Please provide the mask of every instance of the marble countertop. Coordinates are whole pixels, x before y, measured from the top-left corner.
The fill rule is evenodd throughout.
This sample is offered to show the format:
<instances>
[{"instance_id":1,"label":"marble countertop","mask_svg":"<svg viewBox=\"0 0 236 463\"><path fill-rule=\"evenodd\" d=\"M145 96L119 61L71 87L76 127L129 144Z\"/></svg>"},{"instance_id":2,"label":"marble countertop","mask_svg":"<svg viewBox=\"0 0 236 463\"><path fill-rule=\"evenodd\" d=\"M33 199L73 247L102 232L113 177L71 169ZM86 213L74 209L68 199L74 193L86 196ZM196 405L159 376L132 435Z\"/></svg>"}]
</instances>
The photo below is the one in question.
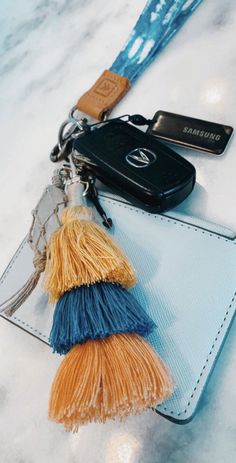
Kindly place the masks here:
<instances>
[{"instance_id":1,"label":"marble countertop","mask_svg":"<svg viewBox=\"0 0 236 463\"><path fill-rule=\"evenodd\" d=\"M79 96L94 82L103 69L110 66L127 36L144 4L143 0L109 2L105 0L37 0L33 2L18 0L2 0L0 6L0 70L1 92L0 96L1 158L0 190L1 194L0 270L3 270L27 230L31 220L30 213L54 169L48 160L49 149L55 144L58 127ZM132 417L125 423L92 424L81 429L78 434L65 433L61 428L46 419L48 394L54 371L51 352L47 346L0 318L0 457L2 463L168 463L209 463L234 462L236 457L236 420L234 411L236 403L235 372L236 366L236 327L234 323L204 395L198 412L192 422L182 426L172 423L150 411L138 417ZM114 113L118 114L139 112L150 118L158 108L236 126L235 76L236 62L235 48L236 4L234 0L204 0L202 4L152 66L146 71ZM197 185L192 195L172 213L179 212L223 225L236 234L235 155L236 142L234 137L226 153L219 158L175 148L197 167Z\"/></svg>"}]
</instances>

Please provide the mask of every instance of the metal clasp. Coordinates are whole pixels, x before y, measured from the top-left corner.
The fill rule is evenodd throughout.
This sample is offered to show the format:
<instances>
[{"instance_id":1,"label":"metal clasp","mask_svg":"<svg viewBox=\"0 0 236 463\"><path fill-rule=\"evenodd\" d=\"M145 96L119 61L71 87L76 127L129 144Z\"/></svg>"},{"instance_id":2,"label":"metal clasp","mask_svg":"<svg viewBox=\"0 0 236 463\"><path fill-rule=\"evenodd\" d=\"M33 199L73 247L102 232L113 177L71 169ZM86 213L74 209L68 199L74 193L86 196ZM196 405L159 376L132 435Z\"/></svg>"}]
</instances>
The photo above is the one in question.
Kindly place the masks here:
<instances>
[{"instance_id":1,"label":"metal clasp","mask_svg":"<svg viewBox=\"0 0 236 463\"><path fill-rule=\"evenodd\" d=\"M75 105L70 111L68 117L61 125L59 129L58 136L58 142L53 149L50 154L50 158L52 162L56 162L64 160L67 160L72 150L73 141L81 135L87 130L89 130L90 125L98 122L97 120L87 116L83 113L77 110Z\"/></svg>"}]
</instances>

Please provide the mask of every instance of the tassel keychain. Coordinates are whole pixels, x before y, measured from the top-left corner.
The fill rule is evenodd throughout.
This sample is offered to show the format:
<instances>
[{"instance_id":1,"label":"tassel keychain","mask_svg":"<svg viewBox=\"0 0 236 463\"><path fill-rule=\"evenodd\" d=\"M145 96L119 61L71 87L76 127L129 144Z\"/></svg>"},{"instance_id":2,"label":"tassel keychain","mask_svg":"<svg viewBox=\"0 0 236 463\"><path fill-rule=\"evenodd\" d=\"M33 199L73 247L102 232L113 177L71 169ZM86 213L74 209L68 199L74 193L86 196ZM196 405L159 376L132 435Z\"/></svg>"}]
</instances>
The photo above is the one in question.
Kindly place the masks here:
<instances>
[{"instance_id":1,"label":"tassel keychain","mask_svg":"<svg viewBox=\"0 0 236 463\"><path fill-rule=\"evenodd\" d=\"M52 386L49 408L49 417L59 423L63 424L67 430L77 431L79 426L92 421L105 422L109 419L123 419L132 413L136 414L150 407L154 407L170 395L173 388L171 377L163 362L144 338L156 327L153 322L128 290L136 281L134 271L126 256L108 234L93 219L92 210L82 204L83 188L77 171L72 162L72 177L68 185L69 206L65 208L48 242L44 235L44 224L47 218L42 221L39 242L43 241L43 246L34 245L34 238L29 243L35 253L35 270L20 290L0 306L0 310L11 316L33 291L45 267L44 288L49 294L50 301L56 304L50 338L50 343L54 351L66 355L59 368ZM126 43L108 70L104 71L91 88L82 95L59 130L58 142L49 156L53 162L67 161L77 149L80 161L87 163L89 169L101 178L109 179L114 186L123 188L125 179L127 194L142 203L143 207L154 207L153 196L156 208L174 206L180 199L180 194L172 201L163 201L163 193L169 200L169 193L173 188L172 184L160 193L160 185L168 183L169 165L166 161L166 154L172 160L173 154L158 145L156 154L150 136L129 127L124 121L139 125L149 122L140 115L116 117L113 124L105 130L101 125L113 123L106 119L137 79L180 28L202 0L148 0ZM145 167L144 174L151 167L151 177L155 178L155 162L159 160L159 151L165 153L162 175L157 167L159 177L164 179L154 188L146 176L138 175L137 168ZM105 225L109 228L111 221L104 216L97 198L91 193L91 198ZM184 186L184 197L190 192L194 183L195 173L193 169L188 189ZM83 137L86 133L92 135L87 138ZM87 117L92 118L90 125ZM85 156L82 161L81 153Z\"/></svg>"},{"instance_id":2,"label":"tassel keychain","mask_svg":"<svg viewBox=\"0 0 236 463\"><path fill-rule=\"evenodd\" d=\"M50 238L47 248L47 259L45 273L44 286L52 302L57 301L50 338L52 349L61 354L67 354L59 368L52 386L49 408L49 418L63 424L67 430L77 431L79 426L93 421L104 422L108 419L115 418L123 419L130 414L137 414L147 408L155 406L169 396L172 391L172 381L168 371L159 357L143 337L149 334L155 327L154 323L127 289L136 283L136 279L133 268L120 248L101 227L93 221L92 210L80 204L83 196L83 188L80 177L73 175L68 187L69 206L63 211L61 219L62 225Z\"/></svg>"}]
</instances>

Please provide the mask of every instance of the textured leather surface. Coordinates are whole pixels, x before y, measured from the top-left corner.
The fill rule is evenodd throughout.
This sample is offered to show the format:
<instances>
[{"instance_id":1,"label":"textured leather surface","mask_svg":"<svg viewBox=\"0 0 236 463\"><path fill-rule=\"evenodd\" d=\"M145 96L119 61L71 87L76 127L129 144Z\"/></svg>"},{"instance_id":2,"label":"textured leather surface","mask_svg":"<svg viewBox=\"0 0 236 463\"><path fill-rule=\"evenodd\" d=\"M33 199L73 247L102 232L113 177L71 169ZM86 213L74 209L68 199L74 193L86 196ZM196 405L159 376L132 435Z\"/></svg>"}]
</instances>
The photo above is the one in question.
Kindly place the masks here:
<instances>
[{"instance_id":1,"label":"textured leather surface","mask_svg":"<svg viewBox=\"0 0 236 463\"><path fill-rule=\"evenodd\" d=\"M219 226L218 233L208 231L201 227L163 216L150 214L124 203L108 198L100 198L103 206L114 221L113 233L132 261L136 269L139 283L132 291L153 318L157 325L157 329L150 337L150 341L171 369L175 383L175 390L171 398L156 408L158 411L171 418L180 422L191 419L195 411L200 397L219 352L235 311L236 265L236 242L221 235ZM47 343L50 329L53 309L47 303L47 299L39 286L11 320L15 323ZM31 251L24 241L1 279L0 302L10 295L32 271Z\"/></svg>"},{"instance_id":2,"label":"textured leather surface","mask_svg":"<svg viewBox=\"0 0 236 463\"><path fill-rule=\"evenodd\" d=\"M119 102L124 96L130 88L130 84L128 78L119 75L109 70L105 70L99 78L91 88L81 96L77 103L77 108L84 113L99 120L102 120L104 115L111 112L111 111Z\"/></svg>"}]
</instances>

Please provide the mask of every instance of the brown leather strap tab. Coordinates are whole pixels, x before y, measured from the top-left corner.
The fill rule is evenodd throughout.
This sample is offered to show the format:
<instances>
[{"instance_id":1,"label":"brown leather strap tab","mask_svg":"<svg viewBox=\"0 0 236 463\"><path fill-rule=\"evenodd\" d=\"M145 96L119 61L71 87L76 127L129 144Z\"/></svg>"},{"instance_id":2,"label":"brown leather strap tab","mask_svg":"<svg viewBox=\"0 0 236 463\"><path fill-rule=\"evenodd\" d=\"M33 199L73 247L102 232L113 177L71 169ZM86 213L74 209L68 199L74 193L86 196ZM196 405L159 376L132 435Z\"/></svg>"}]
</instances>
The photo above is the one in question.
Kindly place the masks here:
<instances>
[{"instance_id":1,"label":"brown leather strap tab","mask_svg":"<svg viewBox=\"0 0 236 463\"><path fill-rule=\"evenodd\" d=\"M99 120L102 120L105 114L110 112L129 90L131 85L130 84L129 79L121 76L106 69L99 78L91 88L85 93L82 96L77 103L77 109L92 117L93 117Z\"/></svg>"}]
</instances>

